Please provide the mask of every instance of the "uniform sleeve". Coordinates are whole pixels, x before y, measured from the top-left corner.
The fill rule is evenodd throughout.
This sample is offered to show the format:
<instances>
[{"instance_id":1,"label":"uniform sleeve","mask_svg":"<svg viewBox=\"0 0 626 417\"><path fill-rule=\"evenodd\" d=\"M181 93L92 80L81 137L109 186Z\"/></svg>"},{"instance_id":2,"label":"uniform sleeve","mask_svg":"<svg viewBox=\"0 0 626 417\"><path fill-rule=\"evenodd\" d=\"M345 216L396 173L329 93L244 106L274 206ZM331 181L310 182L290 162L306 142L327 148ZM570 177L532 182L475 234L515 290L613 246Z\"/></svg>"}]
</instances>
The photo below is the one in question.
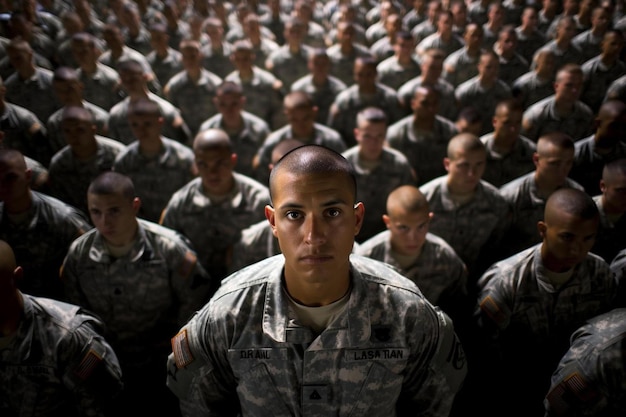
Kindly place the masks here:
<instances>
[{"instance_id":1,"label":"uniform sleeve","mask_svg":"<svg viewBox=\"0 0 626 417\"><path fill-rule=\"evenodd\" d=\"M122 377L120 365L114 351L102 336L93 327L94 319L83 319L78 316L78 320L83 320L81 324L70 332L68 337L60 344L59 354L62 358L64 372L62 377L64 385L74 394L78 415L86 417L104 416L109 415L115 399L122 388Z\"/></svg>"}]
</instances>

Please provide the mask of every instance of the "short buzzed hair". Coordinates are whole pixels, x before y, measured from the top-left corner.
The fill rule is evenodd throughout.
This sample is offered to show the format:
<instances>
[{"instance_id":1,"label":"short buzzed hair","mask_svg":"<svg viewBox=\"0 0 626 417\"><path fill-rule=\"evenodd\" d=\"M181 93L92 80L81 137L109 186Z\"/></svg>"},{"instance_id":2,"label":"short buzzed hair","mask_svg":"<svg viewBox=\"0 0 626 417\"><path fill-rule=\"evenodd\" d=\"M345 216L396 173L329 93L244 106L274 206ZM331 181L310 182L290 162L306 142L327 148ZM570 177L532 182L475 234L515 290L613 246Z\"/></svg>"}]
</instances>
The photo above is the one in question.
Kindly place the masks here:
<instances>
[{"instance_id":1,"label":"short buzzed hair","mask_svg":"<svg viewBox=\"0 0 626 417\"><path fill-rule=\"evenodd\" d=\"M194 152L201 151L222 150L226 150L231 153L234 152L233 146L229 136L222 129L216 128L210 128L198 132L194 139L192 147Z\"/></svg>"},{"instance_id":2,"label":"short buzzed hair","mask_svg":"<svg viewBox=\"0 0 626 417\"><path fill-rule=\"evenodd\" d=\"M612 179L616 177L626 177L626 158L620 158L615 160L605 163L602 173L602 179L605 181Z\"/></svg>"},{"instance_id":3,"label":"short buzzed hair","mask_svg":"<svg viewBox=\"0 0 626 417\"><path fill-rule=\"evenodd\" d=\"M386 205L386 210L388 215L393 213L398 206L410 213L421 213L426 212L427 214L430 210L428 201L424 195L419 189L418 187L411 185L402 185L391 191L387 198Z\"/></svg>"},{"instance_id":4,"label":"short buzzed hair","mask_svg":"<svg viewBox=\"0 0 626 417\"><path fill-rule=\"evenodd\" d=\"M448 144L447 151L447 157L452 160L456 158L459 152L472 152L479 151L486 152L485 146L482 142L478 136L471 133L461 133L456 135L451 138Z\"/></svg>"},{"instance_id":5,"label":"short buzzed hair","mask_svg":"<svg viewBox=\"0 0 626 417\"><path fill-rule=\"evenodd\" d=\"M357 117L357 127L361 125L361 124L365 122L374 123L387 123L388 119L386 113L381 109L377 107L371 106L365 108L358 112Z\"/></svg>"},{"instance_id":6,"label":"short buzzed hair","mask_svg":"<svg viewBox=\"0 0 626 417\"><path fill-rule=\"evenodd\" d=\"M107 171L96 177L90 184L88 188L88 194L101 195L120 195L132 202L135 197L135 189L132 180L127 176L117 172L111 171Z\"/></svg>"},{"instance_id":7,"label":"short buzzed hair","mask_svg":"<svg viewBox=\"0 0 626 417\"><path fill-rule=\"evenodd\" d=\"M548 217L557 216L561 213L566 213L583 220L588 220L599 219L599 211L597 206L593 199L585 192L581 190L573 188L562 188L553 192L547 199L544 214L544 219L548 222Z\"/></svg>"},{"instance_id":8,"label":"short buzzed hair","mask_svg":"<svg viewBox=\"0 0 626 417\"><path fill-rule=\"evenodd\" d=\"M337 174L344 175L349 182L354 200L356 203L356 175L353 167L347 159L332 149L319 145L305 145L296 148L286 153L276 164L270 173L269 182L270 199L274 192L276 177L283 171L287 171L294 174Z\"/></svg>"},{"instance_id":9,"label":"short buzzed hair","mask_svg":"<svg viewBox=\"0 0 626 417\"><path fill-rule=\"evenodd\" d=\"M560 149L565 150L569 149L574 150L575 148L574 142L572 138L568 135L562 132L553 132L547 133L539 137L537 141L537 153L540 154L545 150L546 145L550 144Z\"/></svg>"},{"instance_id":10,"label":"short buzzed hair","mask_svg":"<svg viewBox=\"0 0 626 417\"><path fill-rule=\"evenodd\" d=\"M80 106L64 106L61 115L61 121L74 121L85 122L93 124L94 122L94 116L89 110L84 107Z\"/></svg>"},{"instance_id":11,"label":"short buzzed hair","mask_svg":"<svg viewBox=\"0 0 626 417\"><path fill-rule=\"evenodd\" d=\"M160 107L158 103L151 99L147 98L143 98L138 100L130 102L128 106L128 115L162 117L162 112Z\"/></svg>"}]
</instances>

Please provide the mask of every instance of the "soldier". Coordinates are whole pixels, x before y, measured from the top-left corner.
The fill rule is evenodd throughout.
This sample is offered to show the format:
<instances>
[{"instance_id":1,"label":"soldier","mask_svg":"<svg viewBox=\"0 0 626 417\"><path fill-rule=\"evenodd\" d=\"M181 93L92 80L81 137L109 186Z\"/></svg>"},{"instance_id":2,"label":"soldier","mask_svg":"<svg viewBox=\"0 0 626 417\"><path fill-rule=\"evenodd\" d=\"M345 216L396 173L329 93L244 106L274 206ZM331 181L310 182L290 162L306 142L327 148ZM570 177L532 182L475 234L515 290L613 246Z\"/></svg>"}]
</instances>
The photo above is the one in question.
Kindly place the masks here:
<instances>
[{"instance_id":1,"label":"soldier","mask_svg":"<svg viewBox=\"0 0 626 417\"><path fill-rule=\"evenodd\" d=\"M409 32L400 29L395 35L395 41L393 45L394 54L380 62L377 66L378 81L396 90L406 82L420 75L421 71L419 61L414 53L415 47L415 41Z\"/></svg>"},{"instance_id":2,"label":"soldier","mask_svg":"<svg viewBox=\"0 0 626 417\"><path fill-rule=\"evenodd\" d=\"M371 55L367 47L357 42L355 38L355 31L354 24L344 21L337 23L337 41L326 49L332 63L331 74L348 86L354 85L354 64L357 58Z\"/></svg>"},{"instance_id":3,"label":"soldier","mask_svg":"<svg viewBox=\"0 0 626 417\"><path fill-rule=\"evenodd\" d=\"M330 74L332 64L328 55L324 49L314 49L309 53L308 66L309 74L305 75L294 82L291 87L291 91L302 91L310 95L318 110L317 112L316 123L325 124L328 119L330 108L335 99L338 94L347 88L343 82Z\"/></svg>"},{"instance_id":4,"label":"soldier","mask_svg":"<svg viewBox=\"0 0 626 417\"><path fill-rule=\"evenodd\" d=\"M62 149L67 143L67 139L64 135L61 126L61 122L63 110L66 106L81 106L86 108L93 116L93 122L97 129L97 134L104 136L108 136L108 127L109 115L107 111L85 100L82 93L82 86L77 73L73 68L65 67L58 67L53 74L53 89L58 102L62 107L53 113L46 122L47 138L52 148L53 154Z\"/></svg>"},{"instance_id":5,"label":"soldier","mask_svg":"<svg viewBox=\"0 0 626 417\"><path fill-rule=\"evenodd\" d=\"M138 216L152 222L158 222L163 210L174 192L196 177L197 173L194 163L194 156L191 148L162 135L163 117L158 104L148 99L140 99L129 104L128 115L130 126L137 140L128 145L126 149L118 154L112 169L129 177L133 183L138 197L142 200L142 205L139 209Z\"/></svg>"},{"instance_id":6,"label":"soldier","mask_svg":"<svg viewBox=\"0 0 626 417\"><path fill-rule=\"evenodd\" d=\"M77 106L68 106L63 109L61 120L61 127L68 144L52 157L49 168L49 191L51 195L80 210L87 216L88 212L86 197L89 183L101 173L112 169L116 156L127 147L120 142L96 134L96 129L92 115L86 108Z\"/></svg>"},{"instance_id":7,"label":"soldier","mask_svg":"<svg viewBox=\"0 0 626 417\"><path fill-rule=\"evenodd\" d=\"M377 81L377 74L376 69L377 63L373 57L360 57L355 60L354 69L355 83L337 95L330 109L327 125L341 134L346 146L350 147L356 144L354 133L356 121L356 116L360 110L370 106L376 106L384 110L387 115L389 123L393 123L401 118L402 114L400 109L396 91Z\"/></svg>"},{"instance_id":8,"label":"soldier","mask_svg":"<svg viewBox=\"0 0 626 417\"><path fill-rule=\"evenodd\" d=\"M293 82L307 74L307 62L311 47L304 44L305 26L301 19L293 17L285 23L285 43L276 50L270 53L265 62L265 68L273 74L277 78L281 80L283 84L284 91L290 91Z\"/></svg>"},{"instance_id":9,"label":"soldier","mask_svg":"<svg viewBox=\"0 0 626 417\"><path fill-rule=\"evenodd\" d=\"M307 93L296 91L288 94L283 101L283 106L288 124L271 133L260 148L254 163L256 171L256 177L261 183L266 184L269 177L268 167L270 163L272 150L281 141L289 138L298 140L308 144L316 144L325 146L342 153L347 148L344 140L338 132L322 124L315 122L318 110L311 97Z\"/></svg>"},{"instance_id":10,"label":"soldier","mask_svg":"<svg viewBox=\"0 0 626 417\"><path fill-rule=\"evenodd\" d=\"M575 36L572 43L579 47L583 54L583 63L595 57L601 53L601 44L606 33L610 30L612 15L608 8L599 5L594 7L591 13L591 27L588 29ZM621 29L616 31L616 33L622 34Z\"/></svg>"},{"instance_id":11,"label":"soldier","mask_svg":"<svg viewBox=\"0 0 626 417\"><path fill-rule=\"evenodd\" d=\"M487 162L483 176L484 180L499 188L504 184L534 170L533 155L536 150L536 144L520 134L523 110L520 104L514 99L507 99L497 104L492 120L493 132L484 135L480 138L487 150Z\"/></svg>"},{"instance_id":12,"label":"soldier","mask_svg":"<svg viewBox=\"0 0 626 417\"><path fill-rule=\"evenodd\" d=\"M19 283L24 277L24 270L16 261L13 251L6 242L0 240L0 320L2 347L0 355L0 387L0 413L5 416L14 416L26 414L34 416L101 416L110 415L112 403L122 387L122 377L118 360L112 348L101 334L103 323L96 317L77 306L50 299L36 297L18 290Z\"/></svg>"},{"instance_id":13,"label":"soldier","mask_svg":"<svg viewBox=\"0 0 626 417\"><path fill-rule=\"evenodd\" d=\"M427 49L435 48L443 51L446 57L464 46L464 41L460 38L452 31L453 27L453 17L451 11L445 10L438 13L436 21L437 31L434 33L427 36L420 41L416 48L416 53L421 56Z\"/></svg>"},{"instance_id":14,"label":"soldier","mask_svg":"<svg viewBox=\"0 0 626 417\"><path fill-rule=\"evenodd\" d=\"M395 188L404 185L416 185L415 175L406 156L398 150L385 146L387 127L387 118L384 111L376 107L369 107L360 111L357 116L355 135L357 145L346 150L342 154L354 168L357 182L357 199L368 207L363 218L362 226L355 240L360 243L383 231L385 227L383 219L387 197Z\"/></svg>"},{"instance_id":15,"label":"soldier","mask_svg":"<svg viewBox=\"0 0 626 417\"><path fill-rule=\"evenodd\" d=\"M552 35L548 34L549 41L538 50L545 49L553 51L555 58L555 63L557 70L568 64L582 65L584 62L584 55L577 45L572 42L577 33L574 17L570 16L564 16L559 19L555 19L556 25L556 34L553 38ZM569 2L577 3L578 2L570 0Z\"/></svg>"},{"instance_id":16,"label":"soldier","mask_svg":"<svg viewBox=\"0 0 626 417\"><path fill-rule=\"evenodd\" d=\"M459 132L451 121L439 115L440 101L440 94L434 86L423 85L416 88L411 104L413 114L406 117L392 124L388 129L386 139L389 146L403 153L409 161L415 174L417 183L421 185L437 177L445 174L445 170L441 162L446 155L447 146L450 139Z\"/></svg>"},{"instance_id":17,"label":"soldier","mask_svg":"<svg viewBox=\"0 0 626 417\"><path fill-rule=\"evenodd\" d=\"M168 385L178 396L190 416L230 410L227 414L266 416L306 414L325 416L333 413L348 414L358 408L358 414L372 417L427 412L435 416L447 415L466 371L463 351L447 316L428 302L413 283L382 263L362 257L349 257L363 218L364 205L356 200L355 178L350 164L331 149L309 144L292 150L273 168L270 183L273 203L264 210L284 253L253 265L230 277L212 299L173 339L173 351L168 362ZM384 376L374 377L371 371L382 365ZM272 378L267 372L255 373L259 369L272 368Z\"/></svg>"},{"instance_id":18,"label":"soldier","mask_svg":"<svg viewBox=\"0 0 626 417\"><path fill-rule=\"evenodd\" d=\"M524 74L530 69L528 61L523 57L519 53L517 49L518 42L517 33L513 25L506 25L499 31L497 40L494 44L493 49L499 57L500 66L499 64L498 78L510 87L517 78Z\"/></svg>"},{"instance_id":19,"label":"soldier","mask_svg":"<svg viewBox=\"0 0 626 417\"><path fill-rule=\"evenodd\" d=\"M382 218L387 229L360 244L354 253L384 262L398 269L403 275L416 283L424 295L433 305L437 305L453 319L457 333L463 341L464 332L460 325L471 313L471 305L467 290L467 270L464 263L448 243L441 238L429 232L429 226L433 215L424 196L417 187L410 185L402 185L391 191L386 200L386 210Z\"/></svg>"},{"instance_id":20,"label":"soldier","mask_svg":"<svg viewBox=\"0 0 626 417\"><path fill-rule=\"evenodd\" d=\"M5 100L6 88L0 76L0 130L2 133L2 147L18 150L25 156L40 163L52 154L51 148L46 136L46 130L43 124L34 113L23 107L10 103Z\"/></svg>"},{"instance_id":21,"label":"soldier","mask_svg":"<svg viewBox=\"0 0 626 417\"><path fill-rule=\"evenodd\" d=\"M132 181L123 175L112 171L100 175L89 186L87 197L91 220L96 227L72 244L63 265L62 276L66 296L69 301L93 312L102 319L106 327L105 336L113 347L119 359L124 376L124 389L121 393L119 415L126 416L162 413L177 415L177 404L163 383L165 376L164 364L172 331L183 323L208 300L210 286L209 277L197 261L196 254L183 237L173 231L136 217L141 202L135 195Z\"/></svg>"},{"instance_id":22,"label":"soldier","mask_svg":"<svg viewBox=\"0 0 626 417\"><path fill-rule=\"evenodd\" d=\"M626 207L626 157L609 162L604 166L602 176L600 183L601 194L593 196L600 213L600 224L595 243L591 251L600 256L610 264L618 253L626 248Z\"/></svg>"},{"instance_id":23,"label":"soldier","mask_svg":"<svg viewBox=\"0 0 626 417\"><path fill-rule=\"evenodd\" d=\"M448 174L436 178L421 186L420 190L425 196L434 215L430 228L432 233L442 238L451 246L468 267L468 292L473 297L475 281L480 275L499 255L499 245L508 226L509 216L509 208L494 186L481 179L486 163L486 149L478 137L468 133L462 133L453 137L448 144L447 155L442 161Z\"/></svg>"},{"instance_id":24,"label":"soldier","mask_svg":"<svg viewBox=\"0 0 626 417\"><path fill-rule=\"evenodd\" d=\"M528 5L524 7L519 24L515 29L517 34L518 42L517 51L529 63L533 61L533 57L539 48L546 43L546 35L538 29L539 13L535 7Z\"/></svg>"},{"instance_id":25,"label":"soldier","mask_svg":"<svg viewBox=\"0 0 626 417\"><path fill-rule=\"evenodd\" d=\"M270 132L268 123L255 115L244 110L246 102L242 86L231 81L225 81L217 88L214 103L219 113L202 123L199 130L202 131L213 128L221 129L227 133L237 154L237 163L235 171L252 178L256 178L256 171L253 165L253 161L259 149Z\"/></svg>"},{"instance_id":26,"label":"soldier","mask_svg":"<svg viewBox=\"0 0 626 417\"><path fill-rule=\"evenodd\" d=\"M481 355L476 358L476 365L480 371L481 380L478 399L479 404L489 398L494 416L505 414L512 416L542 415L544 397L549 387L551 374L567 349L571 333L588 319L613 308L617 291L617 283L606 262L599 257L590 253L598 227L599 217L595 203L583 190L561 189L551 194L546 203L544 217L537 225L542 242L494 264L479 280L479 293L475 316L480 330L477 340L482 340ZM503 378L508 381L502 385Z\"/></svg>"},{"instance_id":27,"label":"soldier","mask_svg":"<svg viewBox=\"0 0 626 417\"><path fill-rule=\"evenodd\" d=\"M215 281L216 287L221 279L226 276L229 265L232 246L236 241L241 230L263 219L262 207L269 202L269 193L266 186L250 178L233 171L237 160L237 156L228 135L220 129L209 129L198 134L194 141L193 149L199 177L191 181L176 192L169 201L163 213L160 223L165 226L178 231L189 239L198 252L199 260Z\"/></svg>"},{"instance_id":28,"label":"soldier","mask_svg":"<svg viewBox=\"0 0 626 417\"><path fill-rule=\"evenodd\" d=\"M541 49L533 56L533 68L513 81L511 88L513 97L517 99L525 110L537 102L554 94L555 63L554 54L551 50Z\"/></svg>"},{"instance_id":29,"label":"soldier","mask_svg":"<svg viewBox=\"0 0 626 417\"><path fill-rule=\"evenodd\" d=\"M531 157L536 169L501 186L500 193L510 206L512 214L511 224L506 236L506 255L510 256L541 241L541 237L537 230L537 222L543 218L545 205L548 198L553 192L560 188L574 188L583 190L581 185L567 177L573 163L574 155L574 144L569 136L559 132L553 132L539 138L536 151Z\"/></svg>"},{"instance_id":30,"label":"soldier","mask_svg":"<svg viewBox=\"0 0 626 417\"><path fill-rule=\"evenodd\" d=\"M202 67L202 54L199 42L192 40L183 40L180 45L182 56L183 70L172 77L164 87L163 92L166 99L180 110L181 115L193 136L198 133L201 123L217 113L213 99L215 96L217 87L222 83L222 78Z\"/></svg>"},{"instance_id":31,"label":"soldier","mask_svg":"<svg viewBox=\"0 0 626 417\"><path fill-rule=\"evenodd\" d=\"M489 116L493 115L497 103L508 98L512 97L511 89L506 83L499 78L499 68L500 64L498 55L491 50L482 51L478 64L478 75L459 85L455 90L455 97L457 101L457 107L462 108L470 105L476 107L479 112L488 117L483 117L483 125L481 130L481 134L485 134L491 131L491 121Z\"/></svg>"},{"instance_id":32,"label":"soldier","mask_svg":"<svg viewBox=\"0 0 626 417\"><path fill-rule=\"evenodd\" d=\"M522 126L522 133L531 140L536 142L539 137L547 133L556 131L567 134L575 141L585 138L591 133L593 122L593 112L588 106L579 100L583 81L583 73L581 67L576 64L568 64L558 70L554 84L554 94L528 107L524 112Z\"/></svg>"},{"instance_id":33,"label":"soldier","mask_svg":"<svg viewBox=\"0 0 626 417\"><path fill-rule=\"evenodd\" d=\"M155 74L160 85L165 86L171 77L183 70L182 56L181 52L177 49L172 48L169 44L169 36L166 25L160 22L150 25L150 41L152 49L146 56L147 60Z\"/></svg>"},{"instance_id":34,"label":"soldier","mask_svg":"<svg viewBox=\"0 0 626 417\"><path fill-rule=\"evenodd\" d=\"M118 102L122 99L120 77L116 70L105 65L99 62L98 58L100 51L97 44L97 39L91 34L84 32L80 32L73 35L71 39L71 46L74 57L78 65L77 72L78 77L83 85L83 96L85 100L94 104L108 111Z\"/></svg>"},{"instance_id":35,"label":"soldier","mask_svg":"<svg viewBox=\"0 0 626 417\"><path fill-rule=\"evenodd\" d=\"M590 136L575 143L575 149L574 162L569 176L581 185L590 196L597 196L600 192L600 182L604 165L614 160L626 157L626 143L622 140L626 127L626 104L620 100L611 99L603 103L594 120L595 132Z\"/></svg>"},{"instance_id":36,"label":"soldier","mask_svg":"<svg viewBox=\"0 0 626 417\"><path fill-rule=\"evenodd\" d=\"M483 38L483 27L475 23L469 23L465 28L463 36L464 44L462 47L451 53L446 57L443 63L443 78L447 81L455 88L462 83L478 75L478 69L477 65L481 54Z\"/></svg>"},{"instance_id":37,"label":"soldier","mask_svg":"<svg viewBox=\"0 0 626 417\"><path fill-rule=\"evenodd\" d=\"M571 417L583 415L596 415L617 416L622 414L626 408L625 396L626 384L624 348L626 333L626 308L618 308L590 319L572 334L569 348L560 361L551 378L551 386L544 401L547 417Z\"/></svg>"},{"instance_id":38,"label":"soldier","mask_svg":"<svg viewBox=\"0 0 626 417\"><path fill-rule=\"evenodd\" d=\"M18 262L25 272L26 279L19 283L19 288L28 294L58 299L62 298L62 288L59 279L59 270L70 244L92 227L77 209L45 194L30 189L31 170L27 168L23 155L18 151L10 149L0 149L0 238L12 246Z\"/></svg>"},{"instance_id":39,"label":"soldier","mask_svg":"<svg viewBox=\"0 0 626 417\"><path fill-rule=\"evenodd\" d=\"M233 51L230 57L236 69L225 77L223 81L230 81L242 86L246 101L245 110L264 120L269 124L271 129L277 129L283 125L281 100L282 98L283 86L282 82L271 73L254 65L254 55L252 46L250 42L246 40L239 40L233 46Z\"/></svg>"},{"instance_id":40,"label":"soldier","mask_svg":"<svg viewBox=\"0 0 626 417\"><path fill-rule=\"evenodd\" d=\"M110 136L115 139L125 144L129 144L138 138L133 135L128 118L128 109L131 102L147 98L158 103L164 119L163 132L164 136L188 145L192 137L189 128L182 117L180 111L168 101L160 97L149 90L147 85L148 77L141 65L138 61L130 60L124 60L119 64L118 69L122 81L122 85L127 95L128 96L115 105L110 111L109 128Z\"/></svg>"}]
</instances>

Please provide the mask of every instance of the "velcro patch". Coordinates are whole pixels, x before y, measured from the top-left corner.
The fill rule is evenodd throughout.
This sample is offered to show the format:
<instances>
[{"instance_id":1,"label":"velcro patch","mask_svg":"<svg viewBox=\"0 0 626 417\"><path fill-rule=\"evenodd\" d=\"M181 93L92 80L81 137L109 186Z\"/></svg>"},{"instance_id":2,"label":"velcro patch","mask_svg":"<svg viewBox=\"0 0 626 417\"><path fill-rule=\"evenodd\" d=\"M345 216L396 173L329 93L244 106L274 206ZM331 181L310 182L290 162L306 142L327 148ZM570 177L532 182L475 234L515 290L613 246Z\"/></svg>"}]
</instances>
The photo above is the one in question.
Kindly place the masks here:
<instances>
[{"instance_id":1,"label":"velcro patch","mask_svg":"<svg viewBox=\"0 0 626 417\"><path fill-rule=\"evenodd\" d=\"M197 260L197 256L191 251L187 251L180 266L179 271L179 275L186 278L190 275L194 268L196 264Z\"/></svg>"},{"instance_id":2,"label":"velcro patch","mask_svg":"<svg viewBox=\"0 0 626 417\"><path fill-rule=\"evenodd\" d=\"M83 381L88 379L93 372L103 359L101 355L96 351L92 347L85 355L79 364L76 368L74 372L77 377Z\"/></svg>"},{"instance_id":3,"label":"velcro patch","mask_svg":"<svg viewBox=\"0 0 626 417\"><path fill-rule=\"evenodd\" d=\"M564 414L570 409L574 407L578 407L582 404L588 404L596 402L599 398L599 393L588 384L584 377L577 372L569 375L561 382L557 386L553 387L546 397L550 406L551 412L556 416Z\"/></svg>"},{"instance_id":4,"label":"velcro patch","mask_svg":"<svg viewBox=\"0 0 626 417\"><path fill-rule=\"evenodd\" d=\"M174 357L175 362L178 369L182 369L192 363L195 359L193 355L189 346L189 342L187 333L187 329L183 329L175 336L171 340L172 349Z\"/></svg>"},{"instance_id":5,"label":"velcro patch","mask_svg":"<svg viewBox=\"0 0 626 417\"><path fill-rule=\"evenodd\" d=\"M494 322L498 325L502 325L506 319L505 315L502 311L498 305L491 296L487 296L481 301L480 306L481 310Z\"/></svg>"}]
</instances>

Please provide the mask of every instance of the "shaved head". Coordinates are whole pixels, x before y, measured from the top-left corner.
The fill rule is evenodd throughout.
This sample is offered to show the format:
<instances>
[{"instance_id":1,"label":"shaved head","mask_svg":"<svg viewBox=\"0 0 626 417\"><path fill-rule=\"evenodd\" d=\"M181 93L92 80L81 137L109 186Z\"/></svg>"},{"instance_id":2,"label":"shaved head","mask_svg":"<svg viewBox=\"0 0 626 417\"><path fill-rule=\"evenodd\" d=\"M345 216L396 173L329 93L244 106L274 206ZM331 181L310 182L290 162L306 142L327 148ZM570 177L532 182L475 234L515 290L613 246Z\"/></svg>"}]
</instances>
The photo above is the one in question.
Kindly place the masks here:
<instances>
[{"instance_id":1,"label":"shaved head","mask_svg":"<svg viewBox=\"0 0 626 417\"><path fill-rule=\"evenodd\" d=\"M480 140L478 136L470 133L462 133L455 136L449 141L447 149L447 155L449 159L453 160L457 157L459 153L465 153L477 151L481 151L486 152L485 146Z\"/></svg>"},{"instance_id":2,"label":"shaved head","mask_svg":"<svg viewBox=\"0 0 626 417\"><path fill-rule=\"evenodd\" d=\"M566 213L582 220L586 220L599 219L599 212L596 204L588 194L581 190L570 188L564 188L554 191L547 200L544 212L545 223L550 224L560 218Z\"/></svg>"},{"instance_id":3,"label":"shaved head","mask_svg":"<svg viewBox=\"0 0 626 417\"><path fill-rule=\"evenodd\" d=\"M212 150L225 149L232 153L233 149L229 136L222 129L214 129L212 128L199 132L194 139L193 146L193 151L207 151Z\"/></svg>"},{"instance_id":4,"label":"shaved head","mask_svg":"<svg viewBox=\"0 0 626 417\"><path fill-rule=\"evenodd\" d=\"M26 170L27 166L24 157L22 153L16 150L12 149L0 149L0 166L16 168L20 170Z\"/></svg>"},{"instance_id":5,"label":"shaved head","mask_svg":"<svg viewBox=\"0 0 626 417\"><path fill-rule=\"evenodd\" d=\"M12 274L15 270L17 268L17 264L14 252L10 245L6 242L0 239L0 277L4 277L8 274Z\"/></svg>"},{"instance_id":6,"label":"shaved head","mask_svg":"<svg viewBox=\"0 0 626 417\"><path fill-rule=\"evenodd\" d=\"M386 210L388 214L392 215L399 210L414 213L421 212L428 213L430 210L428 202L426 198L417 187L410 185L404 185L396 188L390 193L387 199Z\"/></svg>"}]
</instances>

